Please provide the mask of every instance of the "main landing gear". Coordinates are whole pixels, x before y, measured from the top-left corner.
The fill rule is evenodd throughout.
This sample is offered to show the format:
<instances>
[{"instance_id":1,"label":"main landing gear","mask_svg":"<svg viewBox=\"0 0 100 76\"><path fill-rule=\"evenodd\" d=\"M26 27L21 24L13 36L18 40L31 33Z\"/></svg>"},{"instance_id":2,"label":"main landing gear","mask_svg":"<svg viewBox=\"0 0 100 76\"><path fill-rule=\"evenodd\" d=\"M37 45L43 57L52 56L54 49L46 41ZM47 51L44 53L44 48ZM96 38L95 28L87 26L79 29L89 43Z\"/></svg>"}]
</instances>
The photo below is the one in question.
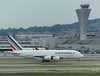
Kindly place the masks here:
<instances>
[{"instance_id":1,"label":"main landing gear","mask_svg":"<svg viewBox=\"0 0 100 76\"><path fill-rule=\"evenodd\" d=\"M50 60L42 60L42 62L50 62Z\"/></svg>"},{"instance_id":2,"label":"main landing gear","mask_svg":"<svg viewBox=\"0 0 100 76\"><path fill-rule=\"evenodd\" d=\"M78 59L78 63L80 61L79 57Z\"/></svg>"}]
</instances>

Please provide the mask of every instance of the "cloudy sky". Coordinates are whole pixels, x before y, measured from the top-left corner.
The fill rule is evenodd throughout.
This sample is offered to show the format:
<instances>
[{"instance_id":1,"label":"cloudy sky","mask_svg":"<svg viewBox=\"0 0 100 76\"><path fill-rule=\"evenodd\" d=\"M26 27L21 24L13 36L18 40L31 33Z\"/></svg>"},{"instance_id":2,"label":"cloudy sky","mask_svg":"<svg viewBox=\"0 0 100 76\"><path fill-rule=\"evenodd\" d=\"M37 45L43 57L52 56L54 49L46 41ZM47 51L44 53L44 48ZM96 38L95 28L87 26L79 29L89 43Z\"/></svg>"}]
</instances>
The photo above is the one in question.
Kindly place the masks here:
<instances>
[{"instance_id":1,"label":"cloudy sky","mask_svg":"<svg viewBox=\"0 0 100 76\"><path fill-rule=\"evenodd\" d=\"M0 28L5 28L5 29L10 27L11 28L19 28L21 27L26 28L30 26L51 26L55 24L70 24L78 21L77 16L75 10L75 9L79 9L80 8L80 4L87 3L91 4L90 5L91 10L92 9L89 19L91 19L100 18L100 0L0 0Z\"/></svg>"}]
</instances>

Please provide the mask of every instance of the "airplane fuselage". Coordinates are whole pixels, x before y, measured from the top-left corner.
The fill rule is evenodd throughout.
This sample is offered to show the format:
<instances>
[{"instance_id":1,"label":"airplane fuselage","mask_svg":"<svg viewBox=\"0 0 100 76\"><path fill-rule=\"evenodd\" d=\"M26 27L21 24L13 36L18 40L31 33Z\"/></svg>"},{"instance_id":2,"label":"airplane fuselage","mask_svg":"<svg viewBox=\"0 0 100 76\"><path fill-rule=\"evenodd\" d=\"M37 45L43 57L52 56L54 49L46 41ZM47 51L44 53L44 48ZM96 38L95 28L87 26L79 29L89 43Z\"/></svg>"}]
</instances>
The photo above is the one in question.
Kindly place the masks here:
<instances>
[{"instance_id":1,"label":"airplane fuselage","mask_svg":"<svg viewBox=\"0 0 100 76\"><path fill-rule=\"evenodd\" d=\"M84 56L79 52L74 50L26 50L20 51L22 50L18 51L14 51L13 53L14 55L23 57L32 58L40 57L40 58L48 56L49 57L59 57L61 59L74 58L80 58ZM50 60L49 58L48 60Z\"/></svg>"}]
</instances>

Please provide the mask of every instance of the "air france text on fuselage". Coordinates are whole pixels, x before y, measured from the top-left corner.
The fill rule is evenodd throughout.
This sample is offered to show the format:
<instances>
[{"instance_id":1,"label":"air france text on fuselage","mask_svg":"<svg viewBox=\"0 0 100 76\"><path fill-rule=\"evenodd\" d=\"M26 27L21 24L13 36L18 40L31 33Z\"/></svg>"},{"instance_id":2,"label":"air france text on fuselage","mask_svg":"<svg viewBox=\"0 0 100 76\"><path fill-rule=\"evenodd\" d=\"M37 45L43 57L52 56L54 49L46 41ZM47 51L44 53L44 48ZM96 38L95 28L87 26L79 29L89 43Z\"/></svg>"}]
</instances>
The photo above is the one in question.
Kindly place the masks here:
<instances>
[{"instance_id":1,"label":"air france text on fuselage","mask_svg":"<svg viewBox=\"0 0 100 76\"><path fill-rule=\"evenodd\" d=\"M71 52L55 52L55 54L74 54Z\"/></svg>"}]
</instances>

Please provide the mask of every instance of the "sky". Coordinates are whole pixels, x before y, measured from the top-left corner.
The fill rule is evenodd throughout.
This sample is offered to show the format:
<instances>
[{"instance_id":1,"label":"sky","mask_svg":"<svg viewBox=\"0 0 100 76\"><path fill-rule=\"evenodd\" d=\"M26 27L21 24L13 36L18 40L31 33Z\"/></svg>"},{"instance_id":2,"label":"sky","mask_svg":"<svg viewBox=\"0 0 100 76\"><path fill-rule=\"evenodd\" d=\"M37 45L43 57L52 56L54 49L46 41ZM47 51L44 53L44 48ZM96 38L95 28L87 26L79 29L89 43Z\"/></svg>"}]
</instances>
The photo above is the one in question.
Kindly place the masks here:
<instances>
[{"instance_id":1,"label":"sky","mask_svg":"<svg viewBox=\"0 0 100 76\"><path fill-rule=\"evenodd\" d=\"M5 28L3 29L12 28L21 28L19 27L27 28L31 26L52 26L56 24L71 24L78 21L78 19L75 11L76 9L80 9L80 4L85 4L83 3L88 4L86 3L90 4L90 7L88 8L92 9L90 14L89 19L93 19L100 18L100 0L0 0L0 28Z\"/></svg>"}]
</instances>

